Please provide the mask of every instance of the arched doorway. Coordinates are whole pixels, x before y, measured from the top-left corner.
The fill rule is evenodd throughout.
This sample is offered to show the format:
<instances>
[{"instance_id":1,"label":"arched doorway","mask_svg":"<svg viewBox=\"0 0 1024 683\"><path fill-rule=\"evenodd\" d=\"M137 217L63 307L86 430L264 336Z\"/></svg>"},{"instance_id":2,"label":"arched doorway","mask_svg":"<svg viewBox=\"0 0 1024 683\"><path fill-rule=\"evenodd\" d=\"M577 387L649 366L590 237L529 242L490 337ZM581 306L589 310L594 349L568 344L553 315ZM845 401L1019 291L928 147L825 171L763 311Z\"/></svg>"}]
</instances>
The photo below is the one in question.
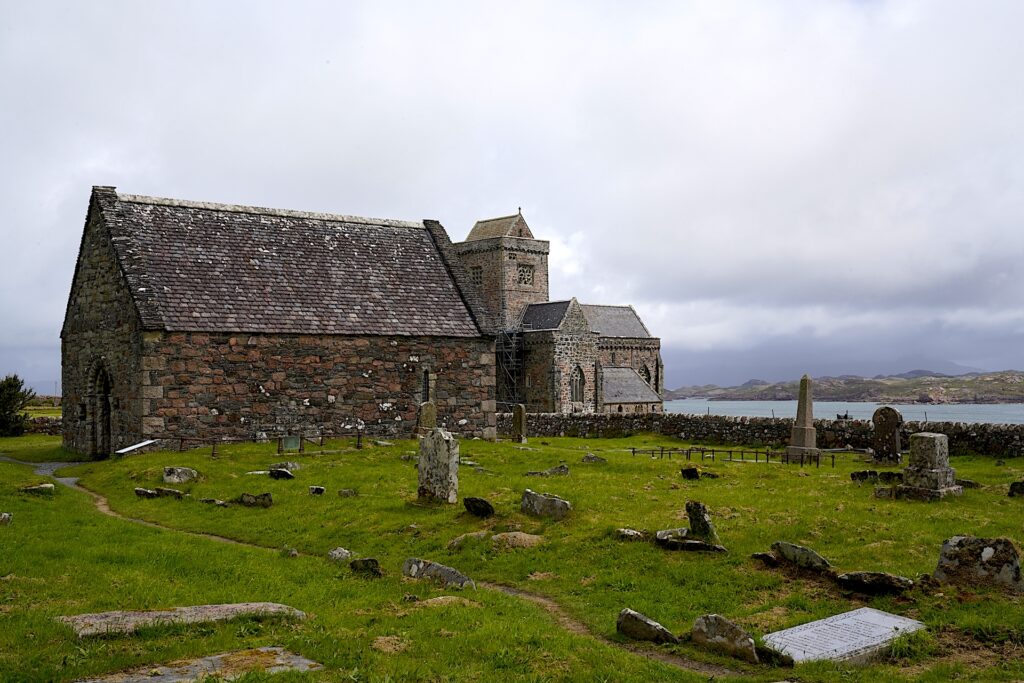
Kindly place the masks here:
<instances>
[{"instance_id":1,"label":"arched doorway","mask_svg":"<svg viewBox=\"0 0 1024 683\"><path fill-rule=\"evenodd\" d=\"M111 398L112 384L109 374L101 364L95 371L92 385L91 404L91 419L90 430L92 434L91 455L95 458L104 458L111 455Z\"/></svg>"}]
</instances>

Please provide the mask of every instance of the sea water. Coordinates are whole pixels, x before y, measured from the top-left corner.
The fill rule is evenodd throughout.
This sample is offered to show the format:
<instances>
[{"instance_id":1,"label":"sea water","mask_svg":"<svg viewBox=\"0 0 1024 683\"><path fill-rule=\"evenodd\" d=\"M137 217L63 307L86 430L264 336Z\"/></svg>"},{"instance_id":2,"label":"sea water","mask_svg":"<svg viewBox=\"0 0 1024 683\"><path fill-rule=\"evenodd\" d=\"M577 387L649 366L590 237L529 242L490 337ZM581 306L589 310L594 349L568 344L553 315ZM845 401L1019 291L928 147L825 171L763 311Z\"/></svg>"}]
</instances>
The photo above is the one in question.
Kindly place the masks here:
<instances>
[{"instance_id":1,"label":"sea water","mask_svg":"<svg viewBox=\"0 0 1024 683\"><path fill-rule=\"evenodd\" d=\"M849 415L850 419L869 420L876 409L882 405L890 405L899 410L905 421L956 422L1002 424L1024 424L1024 403L1002 404L884 404L864 402L813 401L813 411L816 419L836 419L837 415ZM664 408L667 413L706 414L728 416L767 417L796 417L797 400L771 401L742 401L695 399L665 401Z\"/></svg>"}]
</instances>

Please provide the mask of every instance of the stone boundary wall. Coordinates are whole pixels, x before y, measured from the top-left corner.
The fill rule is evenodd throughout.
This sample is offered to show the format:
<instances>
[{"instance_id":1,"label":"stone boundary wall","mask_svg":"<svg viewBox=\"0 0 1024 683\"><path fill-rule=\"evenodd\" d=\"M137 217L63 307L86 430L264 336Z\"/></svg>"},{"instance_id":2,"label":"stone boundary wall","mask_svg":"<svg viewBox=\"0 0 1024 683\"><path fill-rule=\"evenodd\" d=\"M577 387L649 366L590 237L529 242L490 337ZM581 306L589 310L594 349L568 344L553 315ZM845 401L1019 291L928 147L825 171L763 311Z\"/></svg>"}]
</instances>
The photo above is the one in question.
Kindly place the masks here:
<instances>
[{"instance_id":1,"label":"stone boundary wall","mask_svg":"<svg viewBox=\"0 0 1024 683\"><path fill-rule=\"evenodd\" d=\"M62 435L62 419L59 417L35 417L28 420L26 425L25 434L37 434L58 435Z\"/></svg>"},{"instance_id":2,"label":"stone boundary wall","mask_svg":"<svg viewBox=\"0 0 1024 683\"><path fill-rule=\"evenodd\" d=\"M678 437L693 442L707 444L738 444L782 447L788 445L793 418L766 418L695 415L675 413L634 415L624 414L578 414L534 413L527 416L527 433L528 437L561 436L598 437L619 437L646 432ZM980 424L941 422L906 422L902 429L902 443L908 448L910 434L924 431L942 433L948 435L950 451L958 454L970 452L1001 457L1024 456L1024 425ZM838 448L849 446L860 449L871 447L873 430L871 422L866 420L815 420L818 448ZM511 413L498 413L497 426L499 434L512 434Z\"/></svg>"}]
</instances>

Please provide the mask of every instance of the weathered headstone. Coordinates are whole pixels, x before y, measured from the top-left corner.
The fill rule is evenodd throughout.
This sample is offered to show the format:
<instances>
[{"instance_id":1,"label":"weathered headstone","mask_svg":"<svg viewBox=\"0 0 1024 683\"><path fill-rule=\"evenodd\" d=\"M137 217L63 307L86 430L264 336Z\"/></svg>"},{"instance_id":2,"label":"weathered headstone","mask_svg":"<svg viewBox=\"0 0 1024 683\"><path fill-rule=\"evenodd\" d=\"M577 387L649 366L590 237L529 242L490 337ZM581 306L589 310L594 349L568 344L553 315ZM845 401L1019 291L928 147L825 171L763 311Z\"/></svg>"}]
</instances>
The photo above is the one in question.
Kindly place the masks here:
<instances>
[{"instance_id":1,"label":"weathered headstone","mask_svg":"<svg viewBox=\"0 0 1024 683\"><path fill-rule=\"evenodd\" d=\"M308 487L310 495L324 495L326 488L323 486L312 485Z\"/></svg>"},{"instance_id":2,"label":"weathered headstone","mask_svg":"<svg viewBox=\"0 0 1024 683\"><path fill-rule=\"evenodd\" d=\"M949 466L948 437L944 434L922 432L910 435L910 453L908 464L903 473L903 484L896 486L895 496L923 500L937 500L949 495L961 495L964 489L956 483L955 470Z\"/></svg>"},{"instance_id":3,"label":"weathered headstone","mask_svg":"<svg viewBox=\"0 0 1024 683\"><path fill-rule=\"evenodd\" d=\"M154 491L155 491L158 497L169 497L181 500L185 495L181 490L163 487L155 487Z\"/></svg>"},{"instance_id":4,"label":"weathered headstone","mask_svg":"<svg viewBox=\"0 0 1024 683\"><path fill-rule=\"evenodd\" d=\"M933 575L935 579L941 582L963 583L969 585L984 583L1002 586L1017 591L1024 591L1024 579L1021 572L1019 553L1013 543L1008 538L980 538L969 536L955 536L943 542L937 567Z\"/></svg>"},{"instance_id":5,"label":"weathered headstone","mask_svg":"<svg viewBox=\"0 0 1024 683\"><path fill-rule=\"evenodd\" d=\"M705 541L711 544L718 544L720 541L707 508L704 504L697 501L687 501L685 506L690 525L688 536Z\"/></svg>"},{"instance_id":6,"label":"weathered headstone","mask_svg":"<svg viewBox=\"0 0 1024 683\"><path fill-rule=\"evenodd\" d=\"M328 552L327 556L329 560L338 563L344 563L350 561L353 556L352 552L342 547L337 547Z\"/></svg>"},{"instance_id":7,"label":"weathered headstone","mask_svg":"<svg viewBox=\"0 0 1024 683\"><path fill-rule=\"evenodd\" d=\"M475 589L476 585L473 581L459 571L445 565L417 558L408 558L404 563L402 569L403 575L412 578L430 578L445 587L453 586L459 588L471 587Z\"/></svg>"},{"instance_id":8,"label":"weathered headstone","mask_svg":"<svg viewBox=\"0 0 1024 683\"><path fill-rule=\"evenodd\" d=\"M194 469L186 467L164 467L162 479L164 483L179 484L186 483L195 480L198 476L198 472Z\"/></svg>"},{"instance_id":9,"label":"weathered headstone","mask_svg":"<svg viewBox=\"0 0 1024 683\"><path fill-rule=\"evenodd\" d=\"M813 421L813 404L810 377L806 374L801 378L800 383L797 413L791 432L790 443L786 450L786 461L798 460L802 462L806 459L811 460L820 456L820 452L816 445L816 432Z\"/></svg>"},{"instance_id":10,"label":"weathered headstone","mask_svg":"<svg viewBox=\"0 0 1024 683\"><path fill-rule=\"evenodd\" d=\"M295 478L293 473L290 470L282 468L274 468L269 470L269 477L276 480L290 480Z\"/></svg>"},{"instance_id":11,"label":"weathered headstone","mask_svg":"<svg viewBox=\"0 0 1024 683\"><path fill-rule=\"evenodd\" d=\"M1013 497L1024 496L1024 481L1017 481L1010 484L1008 495L1009 497Z\"/></svg>"},{"instance_id":12,"label":"weathered headstone","mask_svg":"<svg viewBox=\"0 0 1024 683\"><path fill-rule=\"evenodd\" d=\"M766 645L791 657L796 663L824 660L865 663L886 650L891 642L900 636L926 628L923 623L871 608L866 607L765 635L763 640Z\"/></svg>"},{"instance_id":13,"label":"weathered headstone","mask_svg":"<svg viewBox=\"0 0 1024 683\"><path fill-rule=\"evenodd\" d=\"M587 463L606 463L608 459L596 455L592 453L588 453L582 457L582 462Z\"/></svg>"},{"instance_id":14,"label":"weathered headstone","mask_svg":"<svg viewBox=\"0 0 1024 683\"><path fill-rule=\"evenodd\" d=\"M873 438L872 443L874 454L873 458L876 463L899 464L901 457L901 444L900 429L903 423L903 417L899 411L889 406L882 406L875 411L872 417L873 429Z\"/></svg>"},{"instance_id":15,"label":"weathered headstone","mask_svg":"<svg viewBox=\"0 0 1024 683\"><path fill-rule=\"evenodd\" d=\"M650 533L629 528L620 528L616 530L616 537L622 541L647 541L650 537Z\"/></svg>"},{"instance_id":16,"label":"weathered headstone","mask_svg":"<svg viewBox=\"0 0 1024 683\"><path fill-rule=\"evenodd\" d=\"M303 468L300 463L293 461L282 461L284 462L274 463L269 465L267 470L284 469L292 473L293 473Z\"/></svg>"},{"instance_id":17,"label":"weathered headstone","mask_svg":"<svg viewBox=\"0 0 1024 683\"><path fill-rule=\"evenodd\" d=\"M521 501L521 511L532 516L547 517L557 520L561 520L568 515L572 508L571 503L555 495L546 493L538 493L526 488Z\"/></svg>"},{"instance_id":18,"label":"weathered headstone","mask_svg":"<svg viewBox=\"0 0 1024 683\"><path fill-rule=\"evenodd\" d=\"M776 541L771 546L774 553L779 559L803 569L818 572L828 572L831 568L831 564L823 557L812 549L802 546L783 541Z\"/></svg>"},{"instance_id":19,"label":"weathered headstone","mask_svg":"<svg viewBox=\"0 0 1024 683\"><path fill-rule=\"evenodd\" d=\"M476 497L465 497L463 501L465 509L471 514L478 517L485 518L492 516L495 512L493 505L485 499Z\"/></svg>"},{"instance_id":20,"label":"weathered headstone","mask_svg":"<svg viewBox=\"0 0 1024 683\"><path fill-rule=\"evenodd\" d=\"M616 623L616 630L621 634L629 638L637 640L650 641L657 643L677 643L679 639L659 623L640 613L625 607L618 615Z\"/></svg>"},{"instance_id":21,"label":"weathered headstone","mask_svg":"<svg viewBox=\"0 0 1024 683\"><path fill-rule=\"evenodd\" d=\"M152 681L156 683L182 683L196 681L230 681L251 672L274 674L289 671L305 672L322 670L321 664L278 647L262 647L230 652L162 665L152 665L85 680L79 680L78 683L136 683Z\"/></svg>"},{"instance_id":22,"label":"weathered headstone","mask_svg":"<svg viewBox=\"0 0 1024 683\"><path fill-rule=\"evenodd\" d=\"M55 486L51 483L45 483L36 485L22 487L21 491L28 494L52 497L55 493Z\"/></svg>"},{"instance_id":23,"label":"weathered headstone","mask_svg":"<svg viewBox=\"0 0 1024 683\"><path fill-rule=\"evenodd\" d=\"M872 595L901 594L913 588L914 582L908 578L883 572L867 571L843 573L836 577L836 581L842 588L860 593Z\"/></svg>"},{"instance_id":24,"label":"weathered headstone","mask_svg":"<svg viewBox=\"0 0 1024 683\"><path fill-rule=\"evenodd\" d=\"M419 405L417 417L416 433L423 435L428 434L437 427L437 411L436 404L432 401L426 401Z\"/></svg>"},{"instance_id":25,"label":"weathered headstone","mask_svg":"<svg viewBox=\"0 0 1024 683\"><path fill-rule=\"evenodd\" d=\"M358 494L356 490L352 489L342 489L338 491L340 497L356 497Z\"/></svg>"},{"instance_id":26,"label":"weathered headstone","mask_svg":"<svg viewBox=\"0 0 1024 683\"><path fill-rule=\"evenodd\" d=\"M141 487L136 487L134 491L136 495L141 498L156 498L160 495L154 490Z\"/></svg>"},{"instance_id":27,"label":"weathered headstone","mask_svg":"<svg viewBox=\"0 0 1024 683\"><path fill-rule=\"evenodd\" d=\"M458 499L459 444L452 434L443 429L435 428L421 440L418 465L418 497L422 499L451 503L456 503Z\"/></svg>"},{"instance_id":28,"label":"weathered headstone","mask_svg":"<svg viewBox=\"0 0 1024 683\"><path fill-rule=\"evenodd\" d=\"M179 607L166 610L120 611L57 617L57 619L71 627L79 637L83 637L119 633L131 633L141 628L159 625L219 622L249 616L264 618L277 616L290 618L305 619L305 613L283 604L264 602L253 602Z\"/></svg>"},{"instance_id":29,"label":"weathered headstone","mask_svg":"<svg viewBox=\"0 0 1024 683\"><path fill-rule=\"evenodd\" d=\"M529 471L524 474L524 476L537 476L541 477L556 476L565 476L570 474L569 466L563 463L552 467L542 471Z\"/></svg>"},{"instance_id":30,"label":"weathered headstone","mask_svg":"<svg viewBox=\"0 0 1024 683\"><path fill-rule=\"evenodd\" d=\"M238 497L237 502L242 505L248 507L254 507L269 508L272 504L272 494L268 492L264 493L258 494L243 493Z\"/></svg>"},{"instance_id":31,"label":"weathered headstone","mask_svg":"<svg viewBox=\"0 0 1024 683\"><path fill-rule=\"evenodd\" d=\"M530 548L541 544L545 541L542 536L518 531L512 531L495 534L491 540L495 546L510 548Z\"/></svg>"},{"instance_id":32,"label":"weathered headstone","mask_svg":"<svg viewBox=\"0 0 1024 683\"><path fill-rule=\"evenodd\" d=\"M375 558L358 558L350 561L349 566L352 571L363 575L378 578L384 576L380 566L379 561Z\"/></svg>"},{"instance_id":33,"label":"weathered headstone","mask_svg":"<svg viewBox=\"0 0 1024 683\"><path fill-rule=\"evenodd\" d=\"M754 641L750 634L733 622L717 614L710 614L699 617L695 620L691 635L693 642L723 653L755 664L759 663Z\"/></svg>"},{"instance_id":34,"label":"weathered headstone","mask_svg":"<svg viewBox=\"0 0 1024 683\"><path fill-rule=\"evenodd\" d=\"M527 443L527 415L525 406L522 404L516 404L513 408L512 416L513 440L519 443Z\"/></svg>"}]
</instances>

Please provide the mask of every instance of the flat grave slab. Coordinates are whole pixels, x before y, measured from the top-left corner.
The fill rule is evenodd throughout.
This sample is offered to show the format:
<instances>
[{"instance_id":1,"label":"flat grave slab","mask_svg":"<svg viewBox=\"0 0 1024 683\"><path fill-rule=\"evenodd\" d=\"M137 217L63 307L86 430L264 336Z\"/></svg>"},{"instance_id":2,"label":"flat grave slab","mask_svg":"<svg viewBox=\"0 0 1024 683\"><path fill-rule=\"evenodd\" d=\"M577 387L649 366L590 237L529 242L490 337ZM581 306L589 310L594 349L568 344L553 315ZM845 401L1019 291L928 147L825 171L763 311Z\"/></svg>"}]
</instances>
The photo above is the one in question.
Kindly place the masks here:
<instances>
[{"instance_id":1,"label":"flat grave slab","mask_svg":"<svg viewBox=\"0 0 1024 683\"><path fill-rule=\"evenodd\" d=\"M924 629L925 625L921 622L871 608L866 607L769 634L763 637L765 644L792 657L796 663L824 660L864 663L883 650L898 636Z\"/></svg>"},{"instance_id":2,"label":"flat grave slab","mask_svg":"<svg viewBox=\"0 0 1024 683\"><path fill-rule=\"evenodd\" d=\"M287 671L313 671L322 669L322 665L278 647L263 647L250 650L224 653L192 660L175 662L165 666L145 667L116 673L99 678L81 680L75 683L183 683L213 679L221 681L232 681L252 671L260 671L272 674Z\"/></svg>"},{"instance_id":3,"label":"flat grave slab","mask_svg":"<svg viewBox=\"0 0 1024 683\"><path fill-rule=\"evenodd\" d=\"M301 619L305 618L305 614L298 610L282 604L268 602L252 602L193 606L151 611L119 611L58 617L58 619L72 628L80 638L90 636L121 633L131 633L143 627L168 624L187 624L225 621L241 617L283 617Z\"/></svg>"}]
</instances>

